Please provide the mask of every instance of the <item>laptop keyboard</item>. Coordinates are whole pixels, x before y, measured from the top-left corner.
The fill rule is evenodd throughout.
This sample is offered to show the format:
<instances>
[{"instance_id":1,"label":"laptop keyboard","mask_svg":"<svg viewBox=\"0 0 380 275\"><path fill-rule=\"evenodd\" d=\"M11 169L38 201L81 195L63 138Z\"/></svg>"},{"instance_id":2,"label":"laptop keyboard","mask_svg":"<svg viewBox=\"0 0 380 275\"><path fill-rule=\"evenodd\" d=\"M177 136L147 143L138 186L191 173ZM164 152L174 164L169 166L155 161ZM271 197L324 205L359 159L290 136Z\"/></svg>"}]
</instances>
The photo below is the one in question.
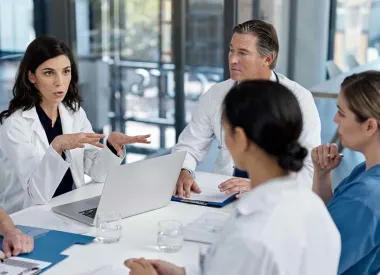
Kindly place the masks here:
<instances>
[{"instance_id":1,"label":"laptop keyboard","mask_svg":"<svg viewBox=\"0 0 380 275\"><path fill-rule=\"evenodd\" d=\"M97 208L92 208L94 209L89 209L84 211L78 212L81 214L85 216L89 217L93 219L95 219L95 215L96 215Z\"/></svg>"}]
</instances>

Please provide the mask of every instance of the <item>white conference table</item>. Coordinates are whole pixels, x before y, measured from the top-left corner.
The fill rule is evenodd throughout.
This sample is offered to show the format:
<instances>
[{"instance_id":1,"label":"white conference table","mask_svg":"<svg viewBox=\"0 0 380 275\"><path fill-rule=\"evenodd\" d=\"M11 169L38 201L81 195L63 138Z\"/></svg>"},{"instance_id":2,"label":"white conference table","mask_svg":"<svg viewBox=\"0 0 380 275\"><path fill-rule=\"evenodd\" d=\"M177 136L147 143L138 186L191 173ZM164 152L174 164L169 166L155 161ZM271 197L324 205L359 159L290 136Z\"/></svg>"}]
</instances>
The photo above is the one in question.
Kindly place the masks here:
<instances>
[{"instance_id":1,"label":"white conference table","mask_svg":"<svg viewBox=\"0 0 380 275\"><path fill-rule=\"evenodd\" d=\"M205 245L200 243L185 241L181 250L176 253L164 253L158 250L157 245L157 225L159 221L164 220L172 219L180 221L185 225L201 216L204 213L213 211L227 213L231 213L235 204L230 204L220 209L175 202L170 202L168 206L163 208L127 218L122 220L122 237L118 243L114 244L101 244L95 241L87 245L75 245L65 250L62 254L69 255L69 257L43 273L48 275L59 274L92 274L95 270L109 266L121 268L125 259L140 257L170 261L178 265L198 265L200 249L205 250ZM52 229L59 229L72 226L71 229L80 230L86 235L96 236L96 228L83 224L62 216L51 211L51 207L71 202L96 196L101 194L103 184L95 183L83 187L55 198L47 205L34 206L13 214L11 216L15 224L34 226ZM225 176L208 174L207 178L212 179L211 181L215 183L225 180ZM198 182L200 185L207 186L208 182ZM125 267L125 274L129 273Z\"/></svg>"}]
</instances>

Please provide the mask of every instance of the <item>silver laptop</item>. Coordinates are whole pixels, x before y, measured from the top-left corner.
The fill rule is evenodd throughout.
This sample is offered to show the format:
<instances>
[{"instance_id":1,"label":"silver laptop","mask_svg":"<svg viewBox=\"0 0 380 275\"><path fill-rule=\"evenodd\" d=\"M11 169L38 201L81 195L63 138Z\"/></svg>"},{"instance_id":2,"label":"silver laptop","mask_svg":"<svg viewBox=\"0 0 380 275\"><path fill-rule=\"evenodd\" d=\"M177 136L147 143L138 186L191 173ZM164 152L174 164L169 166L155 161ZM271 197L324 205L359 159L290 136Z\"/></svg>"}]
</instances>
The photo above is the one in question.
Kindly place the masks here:
<instances>
[{"instance_id":1,"label":"silver laptop","mask_svg":"<svg viewBox=\"0 0 380 275\"><path fill-rule=\"evenodd\" d=\"M96 212L107 212L116 211L124 218L166 206L170 202L173 191L175 187L187 152L180 152L159 157L144 160L115 167L109 171L103 189L101 196L91 198L51 208L53 211L71 218L85 223L91 225L95 225Z\"/></svg>"}]
</instances>

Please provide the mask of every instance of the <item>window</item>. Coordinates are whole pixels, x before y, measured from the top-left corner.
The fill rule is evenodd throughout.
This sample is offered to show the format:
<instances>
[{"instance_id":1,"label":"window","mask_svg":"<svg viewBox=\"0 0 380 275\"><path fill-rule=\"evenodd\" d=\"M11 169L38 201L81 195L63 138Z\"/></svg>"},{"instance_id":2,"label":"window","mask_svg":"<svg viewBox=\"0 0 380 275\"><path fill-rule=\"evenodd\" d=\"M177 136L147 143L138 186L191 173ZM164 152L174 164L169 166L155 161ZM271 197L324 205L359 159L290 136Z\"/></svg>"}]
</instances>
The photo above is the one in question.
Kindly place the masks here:
<instances>
[{"instance_id":1,"label":"window","mask_svg":"<svg viewBox=\"0 0 380 275\"><path fill-rule=\"evenodd\" d=\"M357 66L371 61L379 57L380 30L378 27L380 23L380 1L376 0L337 0L336 17L336 27L334 39L334 45L333 58L335 63L344 70L349 70Z\"/></svg>"},{"instance_id":2,"label":"window","mask_svg":"<svg viewBox=\"0 0 380 275\"><path fill-rule=\"evenodd\" d=\"M254 18L263 20L272 24L276 29L279 39L280 48L280 52L276 69L277 72L287 75L288 58L288 54L289 50L288 48L290 20L290 8L291 4L290 0L239 0L239 14L238 19L239 23L250 20Z\"/></svg>"},{"instance_id":3,"label":"window","mask_svg":"<svg viewBox=\"0 0 380 275\"><path fill-rule=\"evenodd\" d=\"M172 38L173 22L172 17L173 9L172 4L173 0L94 0L87 3L87 12L83 10L85 6L76 4L77 12L82 16L87 13L87 19L77 20L77 46L82 48L77 51L85 56L84 44L88 43L88 53L92 58L109 65L109 73L100 75L108 85L110 101L101 103L109 106L109 112L103 113L103 117L110 115L111 128L125 132L131 135L145 133L152 133L152 145L139 145L140 149L129 149L128 152L148 153L153 151L172 147L175 143L175 133L174 129L175 115L175 104L173 50L176 46ZM186 120L189 121L194 107L198 98L215 83L221 81L223 77L223 0L186 0L186 27L186 40L185 47L186 65L184 78L186 99L185 104ZM90 97L100 93L91 89L87 89ZM85 112L91 113L89 104ZM84 103L92 101L86 99ZM98 109L95 115L99 115Z\"/></svg>"},{"instance_id":4,"label":"window","mask_svg":"<svg viewBox=\"0 0 380 275\"><path fill-rule=\"evenodd\" d=\"M0 111L4 110L7 106L12 96L12 90L15 77L22 54L25 50L28 44L35 38L35 34L33 24L33 0L20 0L16 1L0 0Z\"/></svg>"}]
</instances>

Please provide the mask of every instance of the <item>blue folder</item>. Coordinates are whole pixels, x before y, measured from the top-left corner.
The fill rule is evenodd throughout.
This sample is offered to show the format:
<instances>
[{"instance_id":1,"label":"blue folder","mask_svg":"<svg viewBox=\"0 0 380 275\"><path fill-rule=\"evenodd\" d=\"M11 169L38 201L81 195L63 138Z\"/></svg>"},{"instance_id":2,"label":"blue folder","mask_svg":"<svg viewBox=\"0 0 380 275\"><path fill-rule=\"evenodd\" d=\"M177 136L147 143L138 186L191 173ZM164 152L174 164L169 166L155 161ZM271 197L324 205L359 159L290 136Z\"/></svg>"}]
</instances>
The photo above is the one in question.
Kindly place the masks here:
<instances>
[{"instance_id":1,"label":"blue folder","mask_svg":"<svg viewBox=\"0 0 380 275\"><path fill-rule=\"evenodd\" d=\"M16 227L20 229L23 233L29 236L34 238L34 249L31 253L27 254L20 255L19 257L48 262L52 264L42 271L45 271L63 260L69 256L60 254L72 245L77 244L85 245L92 242L94 239L94 237L53 230L48 230L40 228L25 226L17 225ZM2 249L2 237L0 237L0 249Z\"/></svg>"},{"instance_id":2,"label":"blue folder","mask_svg":"<svg viewBox=\"0 0 380 275\"><path fill-rule=\"evenodd\" d=\"M222 202L213 202L198 200L193 200L185 198L181 198L174 196L172 196L171 200L173 201L185 203L211 207L219 208L223 207L228 204L236 200L236 194L234 194Z\"/></svg>"}]
</instances>

